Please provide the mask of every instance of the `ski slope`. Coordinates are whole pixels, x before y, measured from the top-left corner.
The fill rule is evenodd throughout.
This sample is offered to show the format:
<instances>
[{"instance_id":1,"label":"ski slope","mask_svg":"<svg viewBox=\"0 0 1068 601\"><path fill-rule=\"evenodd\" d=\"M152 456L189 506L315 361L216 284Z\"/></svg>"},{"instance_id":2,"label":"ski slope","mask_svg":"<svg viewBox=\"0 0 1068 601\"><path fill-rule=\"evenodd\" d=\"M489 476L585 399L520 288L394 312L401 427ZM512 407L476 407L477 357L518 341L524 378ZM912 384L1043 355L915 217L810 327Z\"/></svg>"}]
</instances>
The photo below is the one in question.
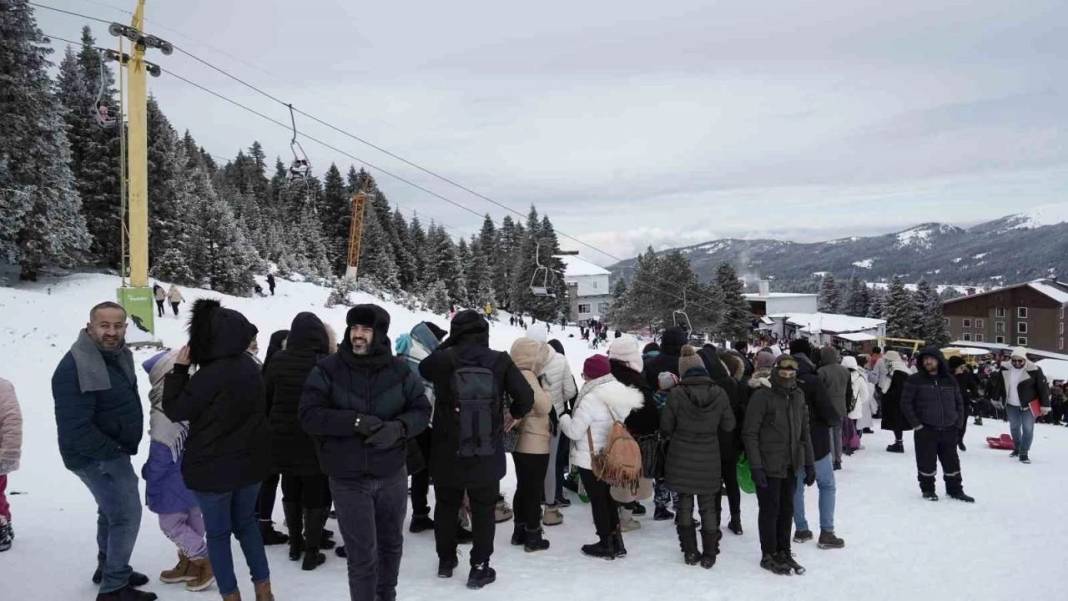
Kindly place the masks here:
<instances>
[{"instance_id":1,"label":"ski slope","mask_svg":"<svg viewBox=\"0 0 1068 601\"><path fill-rule=\"evenodd\" d=\"M1068 457L1068 428L1037 425L1031 466L1022 466L1002 452L984 448L983 437L1008 431L1006 424L989 422L985 427L968 426L969 451L962 456L965 488L979 501L971 506L944 500L936 504L920 500L910 438L905 456L884 453L889 435L880 432L863 440L867 449L847 459L838 476L837 533L847 541L844 551L819 551L812 543L794 546L798 561L809 569L805 576L777 577L759 569L755 496L743 495L744 536L725 535L718 563L711 571L683 565L672 524L641 517L642 529L626 535L629 557L612 563L581 556L578 547L594 539L590 509L574 499L563 525L546 530L552 549L531 555L509 545L510 523L498 528L493 566L498 570L498 582L478 593L464 589L465 570L451 580L438 580L432 534L408 535L398 593L406 601L447 601L472 598L586 601L670 599L887 600L936 597L948 600L1063 599L1062 561L1068 530L1063 514L1068 488L1063 466ZM78 274L0 290L0 375L14 382L23 409L25 427L22 469L10 476L9 491L16 533L14 549L0 555L0 600L92 599L97 589L88 581L95 565L95 507L87 490L62 464L57 448L50 385L51 372L85 323L90 305L113 298L118 278L95 274ZM276 297L246 299L226 297L208 291L184 290L185 298L222 297L224 305L241 311L259 327L262 348L273 330L286 328L297 311L312 311L342 332L346 307L323 308L328 290L311 284L280 281ZM348 598L344 561L330 554L324 567L308 574L287 559L285 546L267 548L277 600ZM175 562L175 547L160 533L155 516L146 509L132 565L152 578ZM427 318L447 327L444 316L411 312L390 303L382 303L392 315L391 338ZM158 334L167 345L181 345L190 304L184 304L180 318L159 319ZM147 587L165 600L213 599L218 592L188 593L180 586L153 582ZM580 340L565 338L556 326L550 336L562 338L575 373L590 350ZM491 327L491 345L506 350L522 330L508 326ZM252 595L243 561L235 544L237 571L247 598ZM816 489L807 490L809 522L816 526ZM138 365L150 352L135 352L143 392L148 380ZM148 451L147 436L133 465L139 470ZM509 497L515 486L510 475L501 487ZM283 527L279 501L274 519ZM461 566L470 547L461 547Z\"/></svg>"}]
</instances>

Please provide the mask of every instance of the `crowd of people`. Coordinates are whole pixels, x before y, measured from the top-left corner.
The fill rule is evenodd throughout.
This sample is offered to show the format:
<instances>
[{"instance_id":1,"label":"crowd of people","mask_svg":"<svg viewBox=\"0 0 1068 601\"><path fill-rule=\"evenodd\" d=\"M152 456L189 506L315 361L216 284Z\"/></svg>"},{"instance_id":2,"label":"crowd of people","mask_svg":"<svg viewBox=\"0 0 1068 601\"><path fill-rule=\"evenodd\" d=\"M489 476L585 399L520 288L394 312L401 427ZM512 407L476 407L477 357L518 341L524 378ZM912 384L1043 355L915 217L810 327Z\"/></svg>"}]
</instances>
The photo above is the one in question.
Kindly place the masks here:
<instances>
[{"instance_id":1,"label":"crowd of people","mask_svg":"<svg viewBox=\"0 0 1068 601\"><path fill-rule=\"evenodd\" d=\"M408 502L412 505L411 533L433 531L440 579L450 578L459 566L458 545L471 543L467 588L480 589L498 578L491 564L496 523L513 521L511 544L533 554L551 548L546 528L563 524L568 488L589 502L594 541L576 550L589 557L615 561L628 555L623 534L637 528L650 500L655 520L674 520L683 563L714 568L724 530L742 536L741 488L750 478L758 500L759 566L776 575L803 574L790 545L812 542L820 549L844 549L835 524L836 472L873 432L875 416L895 437L887 452L904 453L904 432L912 430L921 497L935 501L939 462L947 496L966 503L960 459L968 416L986 417L985 403L1008 418L1018 460L1028 463L1036 416L1050 419L1053 402L1064 403L1061 383L1051 386L1021 348L991 370L927 348L908 358L895 351L843 356L835 349L793 339L786 348L739 343L728 349L694 342L681 328L669 328L644 348L634 336L619 334L603 353L587 357L578 378L572 374L561 343L533 326L504 353L489 348L489 324L481 311L458 310L446 331L426 321L391 342L389 313L375 304L349 309L342 337L310 311L297 314L288 329L273 333L262 365L256 354L258 330L240 313L203 298L192 306L187 345L158 353L141 364L149 379L149 453L139 477L131 461L142 440L143 411L131 350L125 345L126 311L113 301L93 306L88 324L56 368L52 382L59 446L64 465L84 483L98 507L96 583L101 601L152 601L148 577L129 566L141 523L140 479L145 481L145 503L179 558L158 580L201 592L215 584L225 600L241 599L230 540L237 539L258 601L272 601L271 572L264 545L288 544L289 558L310 572L326 561L325 549L346 559L351 599L395 600ZM20 458L20 421L13 388L0 379L0 551L10 548L13 530L3 491ZM807 519L804 488L816 485L819 535ZM510 508L501 493L510 453L517 482ZM275 531L271 517L280 482L286 533ZM338 520L341 546L325 524L332 513Z\"/></svg>"}]
</instances>

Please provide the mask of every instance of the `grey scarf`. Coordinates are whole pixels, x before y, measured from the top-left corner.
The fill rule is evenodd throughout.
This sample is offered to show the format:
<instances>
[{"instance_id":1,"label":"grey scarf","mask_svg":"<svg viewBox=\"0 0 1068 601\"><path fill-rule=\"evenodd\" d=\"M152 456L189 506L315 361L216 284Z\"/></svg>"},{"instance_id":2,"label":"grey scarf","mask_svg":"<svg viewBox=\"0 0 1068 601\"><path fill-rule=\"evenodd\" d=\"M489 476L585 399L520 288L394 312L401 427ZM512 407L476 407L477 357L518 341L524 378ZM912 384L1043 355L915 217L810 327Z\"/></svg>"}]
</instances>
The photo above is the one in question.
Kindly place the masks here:
<instances>
[{"instance_id":1,"label":"grey scarf","mask_svg":"<svg viewBox=\"0 0 1068 601\"><path fill-rule=\"evenodd\" d=\"M84 328L79 334L78 338L69 351L75 361L81 393L111 390L111 384L107 368L103 356L104 352L88 334ZM119 358L119 364L132 386L136 386L136 379L131 351L123 344L117 351Z\"/></svg>"}]
</instances>

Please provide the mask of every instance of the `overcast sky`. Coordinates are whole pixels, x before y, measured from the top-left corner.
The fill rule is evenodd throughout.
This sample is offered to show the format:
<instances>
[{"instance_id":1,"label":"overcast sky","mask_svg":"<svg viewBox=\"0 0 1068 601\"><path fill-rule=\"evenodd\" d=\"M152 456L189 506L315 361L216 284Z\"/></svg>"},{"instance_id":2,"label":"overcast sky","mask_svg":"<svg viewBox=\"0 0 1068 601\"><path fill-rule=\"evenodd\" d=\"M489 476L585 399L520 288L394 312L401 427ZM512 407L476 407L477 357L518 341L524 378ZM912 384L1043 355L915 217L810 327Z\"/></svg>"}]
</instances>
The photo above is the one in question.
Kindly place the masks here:
<instances>
[{"instance_id":1,"label":"overcast sky","mask_svg":"<svg viewBox=\"0 0 1068 601\"><path fill-rule=\"evenodd\" d=\"M146 28L307 111L525 213L531 203L549 214L559 229L624 258L650 244L659 249L722 237L774 237L806 241L892 231L929 220L966 224L1068 199L1068 3L1063 0L979 1L914 0L671 1L411 2L358 2L350 0L149 0ZM288 161L288 132L165 75L149 82L168 117L218 157L230 157L255 139ZM484 213L499 221L505 212L344 136L298 118L298 128ZM478 218L377 172L380 188L407 213L435 219L462 233L478 228ZM155 53L149 59L283 121L287 110L178 53L168 57ZM46 4L121 21L134 0L40 0ZM38 9L38 22L44 32L76 39L83 20ZM353 160L305 140L314 171L321 173L333 161L345 170ZM113 44L102 24L91 24L101 44ZM585 256L603 265L613 260L583 248Z\"/></svg>"}]
</instances>

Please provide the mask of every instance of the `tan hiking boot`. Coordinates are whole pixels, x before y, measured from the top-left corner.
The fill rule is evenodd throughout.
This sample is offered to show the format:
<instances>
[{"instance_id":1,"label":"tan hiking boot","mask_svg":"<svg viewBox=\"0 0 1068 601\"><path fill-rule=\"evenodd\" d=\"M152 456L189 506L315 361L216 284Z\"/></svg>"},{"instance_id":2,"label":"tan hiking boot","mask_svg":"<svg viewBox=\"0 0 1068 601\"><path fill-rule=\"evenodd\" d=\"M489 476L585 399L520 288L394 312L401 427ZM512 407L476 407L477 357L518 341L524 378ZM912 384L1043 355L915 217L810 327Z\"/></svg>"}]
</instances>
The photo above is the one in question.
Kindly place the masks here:
<instances>
[{"instance_id":1,"label":"tan hiking boot","mask_svg":"<svg viewBox=\"0 0 1068 601\"><path fill-rule=\"evenodd\" d=\"M255 595L256 601L274 601L271 585L269 580L254 583Z\"/></svg>"},{"instance_id":2,"label":"tan hiking boot","mask_svg":"<svg viewBox=\"0 0 1068 601\"><path fill-rule=\"evenodd\" d=\"M555 526L563 523L563 515L557 505L546 505L543 516L543 526Z\"/></svg>"},{"instance_id":3,"label":"tan hiking boot","mask_svg":"<svg viewBox=\"0 0 1068 601\"><path fill-rule=\"evenodd\" d=\"M193 592L197 592L202 591L212 586L215 581L212 568L208 558L194 559L190 561L191 566L190 573L196 577L186 583L186 589Z\"/></svg>"},{"instance_id":4,"label":"tan hiking boot","mask_svg":"<svg viewBox=\"0 0 1068 601\"><path fill-rule=\"evenodd\" d=\"M160 581L164 583L177 583L186 582L194 579L195 575L190 573L191 562L183 553L179 552L179 561L175 567L171 569L162 571L159 577Z\"/></svg>"},{"instance_id":5,"label":"tan hiking boot","mask_svg":"<svg viewBox=\"0 0 1068 601\"><path fill-rule=\"evenodd\" d=\"M222 597L223 601L241 601L241 595L239 590L235 591Z\"/></svg>"}]
</instances>

